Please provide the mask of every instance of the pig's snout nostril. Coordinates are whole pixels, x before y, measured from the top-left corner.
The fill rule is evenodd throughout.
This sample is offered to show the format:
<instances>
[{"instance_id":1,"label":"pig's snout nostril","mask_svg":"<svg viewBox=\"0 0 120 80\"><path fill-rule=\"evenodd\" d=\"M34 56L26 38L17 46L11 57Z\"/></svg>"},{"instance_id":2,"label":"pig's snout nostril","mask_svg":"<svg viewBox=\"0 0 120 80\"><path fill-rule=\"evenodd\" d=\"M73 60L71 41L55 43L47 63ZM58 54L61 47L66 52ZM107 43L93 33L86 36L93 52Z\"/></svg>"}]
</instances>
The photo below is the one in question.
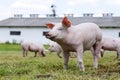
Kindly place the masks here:
<instances>
[{"instance_id":1,"label":"pig's snout nostril","mask_svg":"<svg viewBox=\"0 0 120 80\"><path fill-rule=\"evenodd\" d=\"M48 38L52 37L51 36L51 34L47 33L44 35Z\"/></svg>"},{"instance_id":2,"label":"pig's snout nostril","mask_svg":"<svg viewBox=\"0 0 120 80\"><path fill-rule=\"evenodd\" d=\"M44 34L47 36L52 36L48 33Z\"/></svg>"},{"instance_id":3,"label":"pig's snout nostril","mask_svg":"<svg viewBox=\"0 0 120 80\"><path fill-rule=\"evenodd\" d=\"M49 35L47 31L45 34L45 36L48 36Z\"/></svg>"},{"instance_id":4,"label":"pig's snout nostril","mask_svg":"<svg viewBox=\"0 0 120 80\"><path fill-rule=\"evenodd\" d=\"M45 36L48 35L48 32L45 32L44 34Z\"/></svg>"},{"instance_id":5,"label":"pig's snout nostril","mask_svg":"<svg viewBox=\"0 0 120 80\"><path fill-rule=\"evenodd\" d=\"M51 35L53 34L47 33L45 34L46 38L51 39L51 40L55 38L55 36Z\"/></svg>"}]
</instances>

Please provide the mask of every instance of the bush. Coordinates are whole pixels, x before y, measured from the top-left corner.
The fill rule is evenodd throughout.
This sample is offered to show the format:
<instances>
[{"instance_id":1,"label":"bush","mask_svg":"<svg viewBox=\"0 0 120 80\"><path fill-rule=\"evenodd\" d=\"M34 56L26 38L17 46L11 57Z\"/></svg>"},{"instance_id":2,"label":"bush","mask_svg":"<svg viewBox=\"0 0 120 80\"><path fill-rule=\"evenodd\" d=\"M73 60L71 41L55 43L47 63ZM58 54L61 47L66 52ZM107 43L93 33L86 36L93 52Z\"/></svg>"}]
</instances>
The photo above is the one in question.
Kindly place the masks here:
<instances>
[{"instance_id":1,"label":"bush","mask_svg":"<svg viewBox=\"0 0 120 80\"><path fill-rule=\"evenodd\" d=\"M6 41L5 44L12 44L8 41Z\"/></svg>"}]
</instances>

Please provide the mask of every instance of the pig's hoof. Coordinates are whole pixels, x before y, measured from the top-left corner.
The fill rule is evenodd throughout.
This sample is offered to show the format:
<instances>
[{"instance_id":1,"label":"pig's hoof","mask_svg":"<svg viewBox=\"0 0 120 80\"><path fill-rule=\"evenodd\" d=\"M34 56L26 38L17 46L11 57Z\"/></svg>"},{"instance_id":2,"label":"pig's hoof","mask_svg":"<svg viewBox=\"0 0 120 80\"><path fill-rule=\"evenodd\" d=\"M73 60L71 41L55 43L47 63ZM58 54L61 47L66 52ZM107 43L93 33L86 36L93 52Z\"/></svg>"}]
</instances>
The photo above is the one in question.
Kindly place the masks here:
<instances>
[{"instance_id":1,"label":"pig's hoof","mask_svg":"<svg viewBox=\"0 0 120 80\"><path fill-rule=\"evenodd\" d=\"M81 69L80 71L85 72L85 69Z\"/></svg>"},{"instance_id":2,"label":"pig's hoof","mask_svg":"<svg viewBox=\"0 0 120 80\"><path fill-rule=\"evenodd\" d=\"M60 55L59 58L62 58Z\"/></svg>"}]
</instances>

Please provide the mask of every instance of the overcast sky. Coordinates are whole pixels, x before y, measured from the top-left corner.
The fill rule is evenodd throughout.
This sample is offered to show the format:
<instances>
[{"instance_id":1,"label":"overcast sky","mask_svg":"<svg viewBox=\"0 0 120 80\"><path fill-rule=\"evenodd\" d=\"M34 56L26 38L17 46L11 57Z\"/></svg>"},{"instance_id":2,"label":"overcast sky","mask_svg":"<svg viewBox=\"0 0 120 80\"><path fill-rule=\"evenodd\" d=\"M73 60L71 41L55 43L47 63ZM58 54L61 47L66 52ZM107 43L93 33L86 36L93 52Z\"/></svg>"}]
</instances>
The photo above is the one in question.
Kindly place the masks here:
<instances>
[{"instance_id":1,"label":"overcast sky","mask_svg":"<svg viewBox=\"0 0 120 80\"><path fill-rule=\"evenodd\" d=\"M120 0L0 0L0 20L7 19L5 18L13 17L14 14L22 14L27 17L28 16L30 15L28 14L40 14L40 16L45 16L45 14L51 14L52 12L50 7L53 3L56 7L56 12L58 16L63 16L63 14L72 13L75 15L73 16L82 16L83 13L94 13L94 16L102 16L102 13L113 13L115 17L116 16L120 16Z\"/></svg>"}]
</instances>

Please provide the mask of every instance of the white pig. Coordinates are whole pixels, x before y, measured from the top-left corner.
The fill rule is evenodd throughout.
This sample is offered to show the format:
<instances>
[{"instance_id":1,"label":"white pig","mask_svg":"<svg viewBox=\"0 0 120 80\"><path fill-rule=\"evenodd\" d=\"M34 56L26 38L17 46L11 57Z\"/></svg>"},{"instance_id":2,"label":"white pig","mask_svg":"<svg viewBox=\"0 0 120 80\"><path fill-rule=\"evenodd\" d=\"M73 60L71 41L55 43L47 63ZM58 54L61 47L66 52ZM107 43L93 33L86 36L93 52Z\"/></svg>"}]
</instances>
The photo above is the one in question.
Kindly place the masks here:
<instances>
[{"instance_id":1,"label":"white pig","mask_svg":"<svg viewBox=\"0 0 120 80\"><path fill-rule=\"evenodd\" d=\"M102 34L101 30L98 25L97 25L94 23L83 23L73 26L72 26L70 21L69 21L67 17L64 17L61 23L47 23L46 26L51 29L47 34L46 32L46 38L47 38L58 43L62 48L63 50L64 68L65 69L69 68L68 67L69 56L69 52L77 52L77 54L78 64L81 71L85 71L85 68L83 62L83 54L85 50L90 50L91 47L93 47L94 53L93 52L94 60L94 67L97 68L98 66L98 59L101 46Z\"/></svg>"},{"instance_id":2,"label":"white pig","mask_svg":"<svg viewBox=\"0 0 120 80\"><path fill-rule=\"evenodd\" d=\"M42 54L40 55L45 56L46 52L44 46L42 44L38 43L36 43L24 41L24 42L21 43L21 45L23 53L23 57L26 57L28 52L28 51L35 52L34 58L35 57L37 56L37 52L40 54L38 55Z\"/></svg>"},{"instance_id":3,"label":"white pig","mask_svg":"<svg viewBox=\"0 0 120 80\"><path fill-rule=\"evenodd\" d=\"M60 45L55 42L52 43L48 45L51 46L47 49L51 52L57 52L57 56L60 58L62 58L60 55L63 51ZM75 58L76 57L76 53L74 52L70 52L70 56L71 58Z\"/></svg>"},{"instance_id":4,"label":"white pig","mask_svg":"<svg viewBox=\"0 0 120 80\"><path fill-rule=\"evenodd\" d=\"M62 49L60 45L55 42L54 42L50 44L49 43L50 47L47 49L52 52L57 52L57 56L60 58L62 58L60 55L60 54L62 51Z\"/></svg>"},{"instance_id":5,"label":"white pig","mask_svg":"<svg viewBox=\"0 0 120 80\"><path fill-rule=\"evenodd\" d=\"M115 38L106 36L105 35L102 39L102 45L101 50L102 48L101 53L103 56L104 50L114 51L117 51L117 58L119 58L120 56L120 39Z\"/></svg>"}]
</instances>

